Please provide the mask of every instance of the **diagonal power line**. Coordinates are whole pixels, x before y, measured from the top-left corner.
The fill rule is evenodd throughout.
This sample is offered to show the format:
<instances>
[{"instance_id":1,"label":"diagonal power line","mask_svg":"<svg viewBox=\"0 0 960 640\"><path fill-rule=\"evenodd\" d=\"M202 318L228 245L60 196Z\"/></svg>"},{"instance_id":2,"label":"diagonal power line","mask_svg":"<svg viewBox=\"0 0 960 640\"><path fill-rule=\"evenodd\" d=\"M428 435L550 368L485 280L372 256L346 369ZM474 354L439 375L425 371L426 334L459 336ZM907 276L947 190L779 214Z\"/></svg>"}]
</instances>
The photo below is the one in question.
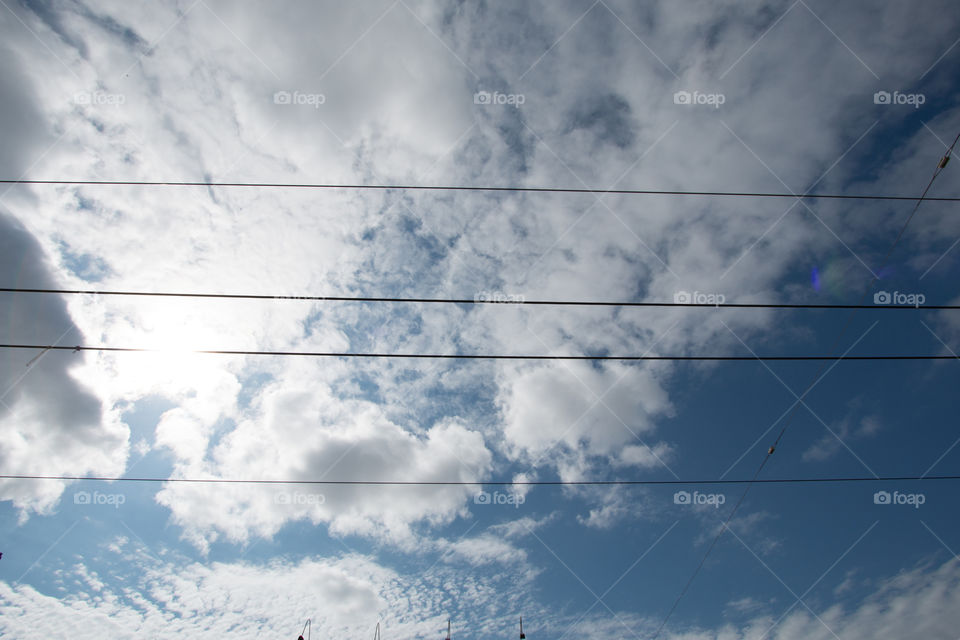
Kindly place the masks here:
<instances>
[{"instance_id":1,"label":"diagonal power line","mask_svg":"<svg viewBox=\"0 0 960 640\"><path fill-rule=\"evenodd\" d=\"M681 601L701 571L708 558L733 519L754 484L760 481L759 476L784 436L800 403L795 403L787 416L779 433L760 463L751 480L746 485L743 491L688 580L683 587L654 634L653 640L658 637ZM950 147L940 159L929 181L918 198L913 198L916 202L882 260L877 272L882 271L918 210L921 203L932 198L927 198L927 194L938 176L946 166L954 147L960 139L959 132ZM839 333L827 353L834 352L851 324L859 308L853 307L848 315ZM819 368L799 397L803 398L818 381L826 366L825 362ZM879 278L875 274L860 298L861 305Z\"/></svg>"}]
</instances>

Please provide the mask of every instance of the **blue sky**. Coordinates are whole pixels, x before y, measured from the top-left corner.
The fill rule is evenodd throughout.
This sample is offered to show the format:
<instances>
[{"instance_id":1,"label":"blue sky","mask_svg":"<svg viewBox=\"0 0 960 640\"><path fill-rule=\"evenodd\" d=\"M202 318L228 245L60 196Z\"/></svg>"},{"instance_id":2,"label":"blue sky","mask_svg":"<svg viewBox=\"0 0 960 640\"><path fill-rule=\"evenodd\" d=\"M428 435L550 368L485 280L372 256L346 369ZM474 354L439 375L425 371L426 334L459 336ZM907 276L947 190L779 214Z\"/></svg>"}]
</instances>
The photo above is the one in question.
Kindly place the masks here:
<instances>
[{"instance_id":1,"label":"blue sky","mask_svg":"<svg viewBox=\"0 0 960 640\"><path fill-rule=\"evenodd\" d=\"M745 490L745 485L531 486L528 481L749 479L786 425L761 479L956 475L959 463L956 360L899 362L624 362L354 359L199 355L189 349L522 354L791 355L956 355L960 347L958 314L923 306L959 304L960 228L953 202L924 202L886 262L885 258L914 202L530 193L70 185L5 185L0 191L0 268L2 287L356 296L671 301L684 292L739 302L854 304L883 293L923 297L918 309L815 310L320 303L294 299L216 300L0 293L3 343L146 347L157 353L0 350L0 474L287 480L397 480L519 483L448 486L279 485L0 480L0 634L11 637L296 637L308 617L317 638L371 635L379 621L383 638L443 638L448 617L458 638L510 637L521 615L528 638L652 638ZM0 178L35 179L457 185L919 195L960 127L955 74L960 16L952 3L702 2L496 2L232 3L213 0L150 3L1 2ZM670 639L955 638L960 617L960 563L955 481L754 484L658 637ZM939 175L929 195L958 197L955 161Z\"/></svg>"}]
</instances>

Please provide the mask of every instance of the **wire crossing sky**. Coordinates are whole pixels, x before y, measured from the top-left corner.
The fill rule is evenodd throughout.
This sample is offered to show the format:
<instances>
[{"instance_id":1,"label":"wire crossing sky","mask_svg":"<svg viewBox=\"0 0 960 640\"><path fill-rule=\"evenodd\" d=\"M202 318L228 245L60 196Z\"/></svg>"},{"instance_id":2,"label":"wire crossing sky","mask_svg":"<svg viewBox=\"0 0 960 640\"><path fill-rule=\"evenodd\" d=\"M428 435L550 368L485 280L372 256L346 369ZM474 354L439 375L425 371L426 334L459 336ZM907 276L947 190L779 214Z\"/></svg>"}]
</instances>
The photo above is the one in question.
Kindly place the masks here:
<instances>
[{"instance_id":1,"label":"wire crossing sky","mask_svg":"<svg viewBox=\"0 0 960 640\"><path fill-rule=\"evenodd\" d=\"M245 187L290 189L295 188L320 189L364 190L471 191L539 193L642 195L734 197L747 198L791 198L849 200L878 200L882 201L919 200L915 197L879 194L846 194L721 191L631 189L602 189L562 187L503 186L385 184L341 184L242 182L105 180L0 179L0 184L23 185L131 186L202 187L222 187L226 188ZM931 197L923 199L932 201L953 202L960 201L960 197Z\"/></svg>"},{"instance_id":2,"label":"wire crossing sky","mask_svg":"<svg viewBox=\"0 0 960 640\"><path fill-rule=\"evenodd\" d=\"M553 355L400 353L329 352L184 349L173 346L167 349L111 346L74 346L52 345L0 344L0 349L12 349L68 351L79 352L85 351L139 353L149 353L176 352L193 354L248 356L299 356L321 358L332 357L390 359L441 359L464 360L502 360L645 361L841 361L905 361L928 360L960 360L956 355L794 355L700 355L684 356L662 355Z\"/></svg>"},{"instance_id":3,"label":"wire crossing sky","mask_svg":"<svg viewBox=\"0 0 960 640\"><path fill-rule=\"evenodd\" d=\"M74 295L196 298L268 300L293 300L333 302L433 303L438 304L493 304L547 306L606 306L629 307L676 307L770 309L898 309L931 310L960 309L960 305L930 305L925 302L912 304L894 304L885 302L871 304L738 303L716 302L712 304L708 302L622 301L528 300L521 298L514 299L508 297L488 299L484 296L445 299L435 298L374 297L366 296L327 296L206 293L83 290L5 288L0 288L1 293L38 293Z\"/></svg>"},{"instance_id":4,"label":"wire crossing sky","mask_svg":"<svg viewBox=\"0 0 960 640\"><path fill-rule=\"evenodd\" d=\"M671 480L579 480L557 481L520 481L488 480L480 482L444 481L362 480L271 480L240 478L196 478L116 477L37 475L1 475L2 479L43 480L76 480L100 482L126 482L219 484L344 485L391 486L459 486L463 485L539 486L644 486L667 485L711 485L760 483L781 484L870 482L894 482L960 480L960 476L897 476L875 477L756 479L739 480L735 479Z\"/></svg>"}]
</instances>

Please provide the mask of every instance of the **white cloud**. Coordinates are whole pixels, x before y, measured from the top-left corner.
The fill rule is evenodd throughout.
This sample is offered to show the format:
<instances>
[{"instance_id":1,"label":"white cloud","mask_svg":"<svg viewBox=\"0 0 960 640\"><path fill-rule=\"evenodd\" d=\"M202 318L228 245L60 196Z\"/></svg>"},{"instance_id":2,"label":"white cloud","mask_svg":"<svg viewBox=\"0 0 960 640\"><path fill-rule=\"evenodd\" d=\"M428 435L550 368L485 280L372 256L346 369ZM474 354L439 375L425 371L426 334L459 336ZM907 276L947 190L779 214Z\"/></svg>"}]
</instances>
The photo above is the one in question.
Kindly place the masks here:
<instances>
[{"instance_id":1,"label":"white cloud","mask_svg":"<svg viewBox=\"0 0 960 640\"><path fill-rule=\"evenodd\" d=\"M857 441L874 436L882 428L879 419L875 416L866 416L861 419L859 425L851 426L852 418L848 417L830 429L818 440L803 452L802 457L803 461L810 461L821 462L828 459L852 446Z\"/></svg>"},{"instance_id":2,"label":"white cloud","mask_svg":"<svg viewBox=\"0 0 960 640\"><path fill-rule=\"evenodd\" d=\"M514 539L524 537L555 520L558 515L557 511L538 519L531 516L525 516L495 525L490 525L489 530L494 533L501 535L507 539Z\"/></svg>"},{"instance_id":3,"label":"white cloud","mask_svg":"<svg viewBox=\"0 0 960 640\"><path fill-rule=\"evenodd\" d=\"M504 374L500 384L501 394L499 399L504 421L504 433L511 455L539 462L541 458L562 459L571 452L582 451L587 455L616 459L625 463L651 466L650 461L633 453L630 447L642 446L643 438L649 438L654 426L653 418L672 414L673 409L663 388L650 372L636 367L610 366L599 372L587 364L566 364L530 367ZM655 450L666 452L666 445L659 444Z\"/></svg>"},{"instance_id":4,"label":"white cloud","mask_svg":"<svg viewBox=\"0 0 960 640\"><path fill-rule=\"evenodd\" d=\"M83 592L60 599L49 597L28 586L2 585L2 601L8 615L4 616L5 633L19 637L66 634L72 637L103 637L104 632L123 637L145 634L154 637L174 637L225 634L247 637L258 635L295 635L307 617L312 617L314 627L349 629L355 633L375 624L396 575L361 557L346 557L335 560L305 560L298 563L267 566L216 563L206 566L192 563L184 567L162 566L147 570L136 585L112 587L100 597ZM86 575L81 565L77 575Z\"/></svg>"},{"instance_id":5,"label":"white cloud","mask_svg":"<svg viewBox=\"0 0 960 640\"><path fill-rule=\"evenodd\" d=\"M208 425L191 418L184 409L176 408L164 413L156 427L156 445L169 447L177 459L182 460L189 464L199 463L205 455L211 433Z\"/></svg>"},{"instance_id":6,"label":"white cloud","mask_svg":"<svg viewBox=\"0 0 960 640\"><path fill-rule=\"evenodd\" d=\"M77 377L76 370L85 357L71 352L4 349L0 355L0 460L5 474L42 475L112 475L122 471L127 456L128 430L120 421L116 411L105 408L95 391ZM5 306L6 339L11 343L69 346L84 340L67 312L66 305L62 299L30 294L4 294L7 298ZM0 273L15 274L16 281L23 287L48 288L55 286L39 244L19 223L5 214L0 214ZM55 505L63 490L64 482L3 480L0 484L0 498L13 501L25 516L29 511L47 512Z\"/></svg>"},{"instance_id":7,"label":"white cloud","mask_svg":"<svg viewBox=\"0 0 960 640\"><path fill-rule=\"evenodd\" d=\"M752 597L746 596L745 597L730 601L731 602L726 603L726 606L740 613L756 613L756 612L769 604L758 600Z\"/></svg>"},{"instance_id":8,"label":"white cloud","mask_svg":"<svg viewBox=\"0 0 960 640\"><path fill-rule=\"evenodd\" d=\"M489 532L478 536L464 538L450 542L438 541L438 547L446 552L451 560L458 558L464 559L471 564L476 566L494 563L499 563L517 566L525 563L527 556L525 552Z\"/></svg>"},{"instance_id":9,"label":"white cloud","mask_svg":"<svg viewBox=\"0 0 960 640\"><path fill-rule=\"evenodd\" d=\"M256 403L259 408L242 417L236 428L223 436L208 457L196 457L205 446L191 444L198 431L174 449L188 454L178 458L177 474L274 480L461 481L470 482L482 479L490 470L492 458L481 436L453 418L412 432L388 420L379 406L366 401L337 399L315 375L320 365L312 363L290 369L282 379L265 386ZM413 541L411 527L418 523L443 524L462 512L476 488L468 486L422 486L302 485L223 487L212 501L209 486L169 484L158 494L157 500L171 509L173 518L201 547L222 535L234 542L246 541L250 535L273 536L286 522L297 520L327 523L335 534L377 535L406 545Z\"/></svg>"},{"instance_id":10,"label":"white cloud","mask_svg":"<svg viewBox=\"0 0 960 640\"><path fill-rule=\"evenodd\" d=\"M667 463L672 454L672 450L668 444L664 443L659 443L653 447L633 445L625 446L621 451L619 457L612 461L614 465L621 466L635 466L644 469L652 469Z\"/></svg>"},{"instance_id":11,"label":"white cloud","mask_svg":"<svg viewBox=\"0 0 960 640\"><path fill-rule=\"evenodd\" d=\"M513 625L517 587L528 584L523 572L462 576L454 603L444 586L449 570L444 568L415 576L399 574L364 556L350 555L338 558L277 561L265 566L245 563L154 564L130 584L114 583L96 589L97 594L81 592L59 599L45 595L31 586L0 583L0 630L13 637L48 637L99 638L106 634L166 638L228 633L239 638L297 633L307 617L313 618L313 627L340 636L368 633L380 619L386 635L404 637L435 633L452 613L464 634L489 636ZM812 609L819 620L803 607L776 607L746 598L729 605L756 613L749 620L736 625L729 623L714 629L695 628L679 631L673 624L665 630L665 638L743 640L768 632L773 640L797 640L804 638L892 639L917 636L947 638L960 621L960 612L950 605L960 594L960 561L951 560L938 567L919 566L879 582L877 588L855 603ZM641 633L659 622L626 612L583 619L525 600L527 631L560 636L572 627L577 636L600 638L623 633L623 624ZM63 576L87 579L94 575L82 564ZM481 607L499 590L506 600L490 609Z\"/></svg>"},{"instance_id":12,"label":"white cloud","mask_svg":"<svg viewBox=\"0 0 960 640\"><path fill-rule=\"evenodd\" d=\"M598 529L609 529L620 522L629 512L629 507L621 496L617 496L606 500L601 506L590 509L587 516L578 516L578 521L585 526Z\"/></svg>"}]
</instances>

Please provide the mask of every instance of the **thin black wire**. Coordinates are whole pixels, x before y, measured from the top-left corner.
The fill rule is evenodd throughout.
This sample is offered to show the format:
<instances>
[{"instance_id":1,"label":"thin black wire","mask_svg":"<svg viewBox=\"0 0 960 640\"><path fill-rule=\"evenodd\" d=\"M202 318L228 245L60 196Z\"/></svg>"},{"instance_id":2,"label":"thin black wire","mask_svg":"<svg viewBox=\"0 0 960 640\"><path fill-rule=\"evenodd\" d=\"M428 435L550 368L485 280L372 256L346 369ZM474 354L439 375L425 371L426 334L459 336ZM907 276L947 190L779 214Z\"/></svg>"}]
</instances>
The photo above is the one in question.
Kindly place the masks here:
<instances>
[{"instance_id":1,"label":"thin black wire","mask_svg":"<svg viewBox=\"0 0 960 640\"><path fill-rule=\"evenodd\" d=\"M652 640L656 640L703 567L706 561L742 504L754 483L758 482L758 477L773 454L791 423L799 405L823 374L827 363L823 363L818 369L794 405L790 408L783 425L776 439L763 458L752 479L746 486L742 494L735 504L697 566L654 634ZM949 158L960 137L959 132L952 144L938 162L938 165L910 213L881 262L879 271L885 266L910 223L937 177L946 165L945 159ZM833 352L850 326L859 308L854 307L848 315L839 333L827 352ZM860 303L865 299L879 278L875 275L861 296Z\"/></svg>"},{"instance_id":2,"label":"thin black wire","mask_svg":"<svg viewBox=\"0 0 960 640\"><path fill-rule=\"evenodd\" d=\"M113 352L136 353L171 353L218 355L332 357L357 358L403 359L499 360L558 360L603 361L837 361L841 360L856 361L897 361L960 360L954 355L847 355L761 356L755 355L727 356L583 355L560 355L480 354L383 353L375 352L314 352L292 351L238 350L147 348L131 347L43 345L39 344L0 344L0 349L11 349Z\"/></svg>"},{"instance_id":3,"label":"thin black wire","mask_svg":"<svg viewBox=\"0 0 960 640\"><path fill-rule=\"evenodd\" d=\"M658 301L633 302L621 301L528 300L504 296L503 299L465 298L420 298L353 296L280 295L130 291L108 290L53 289L0 287L0 293L20 293L80 295L188 298L213 299L288 300L331 302L412 303L455 304L462 305L473 304L563 306L646 307L746 308L751 309L901 309L958 310L960 305L877 305L778 303L685 303Z\"/></svg>"},{"instance_id":4,"label":"thin black wire","mask_svg":"<svg viewBox=\"0 0 960 640\"><path fill-rule=\"evenodd\" d=\"M744 192L632 189L606 189L505 186L378 184L286 183L252 182L179 181L95 180L50 180L0 179L0 184L51 185L198 187L308 188L315 189L372 190L468 191L489 192L572 193L597 194L691 196L779 198L910 201L918 200L913 196L805 193L801 194L774 192ZM935 197L926 200L953 202L960 201L960 197Z\"/></svg>"},{"instance_id":5,"label":"thin black wire","mask_svg":"<svg viewBox=\"0 0 960 640\"><path fill-rule=\"evenodd\" d=\"M698 485L730 485L755 483L766 484L860 483L923 481L947 481L960 480L960 475L916 476L793 478L752 479L646 480L582 480L532 481L496 480L486 481L411 481L389 480L326 480L258 479L129 477L51 475L0 474L0 480L43 480L162 483L227 484L280 485L296 484L309 485L416 486L623 486Z\"/></svg>"}]
</instances>

